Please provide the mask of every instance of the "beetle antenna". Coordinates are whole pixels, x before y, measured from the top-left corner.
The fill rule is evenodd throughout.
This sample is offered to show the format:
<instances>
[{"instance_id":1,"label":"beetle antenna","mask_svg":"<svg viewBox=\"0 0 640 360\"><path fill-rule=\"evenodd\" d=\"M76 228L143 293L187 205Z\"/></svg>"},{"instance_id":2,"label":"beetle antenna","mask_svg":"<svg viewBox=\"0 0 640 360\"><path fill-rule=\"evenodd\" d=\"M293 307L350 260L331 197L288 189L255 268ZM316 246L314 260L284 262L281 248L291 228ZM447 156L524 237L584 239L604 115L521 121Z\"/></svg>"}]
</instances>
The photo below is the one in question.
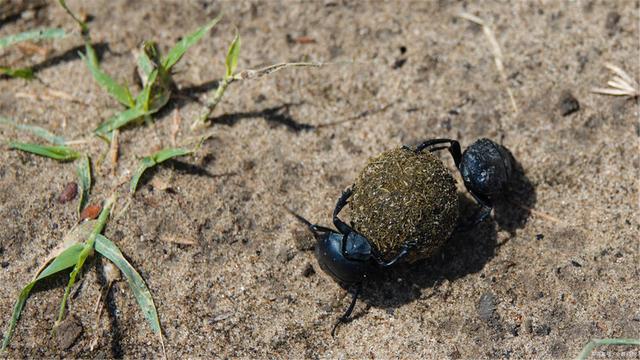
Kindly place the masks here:
<instances>
[{"instance_id":1,"label":"beetle antenna","mask_svg":"<svg viewBox=\"0 0 640 360\"><path fill-rule=\"evenodd\" d=\"M313 224L309 221L303 217L287 207L283 205L282 205L284 209L285 209L299 221L305 225L309 228L312 229Z\"/></svg>"},{"instance_id":2,"label":"beetle antenna","mask_svg":"<svg viewBox=\"0 0 640 360\"><path fill-rule=\"evenodd\" d=\"M321 239L325 234L330 233L335 233L335 231L329 228L312 223L303 217L292 210L283 205L282 205L285 209L299 221L308 227L308 228L313 234L316 239Z\"/></svg>"}]
</instances>

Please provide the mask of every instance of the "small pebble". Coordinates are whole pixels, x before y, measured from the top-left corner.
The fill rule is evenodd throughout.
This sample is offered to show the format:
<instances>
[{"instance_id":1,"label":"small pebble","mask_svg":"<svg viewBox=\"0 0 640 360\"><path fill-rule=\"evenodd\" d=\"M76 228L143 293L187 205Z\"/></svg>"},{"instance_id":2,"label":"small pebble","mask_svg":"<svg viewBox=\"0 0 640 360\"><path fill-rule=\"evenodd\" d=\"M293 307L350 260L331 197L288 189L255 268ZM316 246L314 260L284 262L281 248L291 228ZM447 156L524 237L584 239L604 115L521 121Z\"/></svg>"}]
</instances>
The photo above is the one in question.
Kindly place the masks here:
<instances>
[{"instance_id":1,"label":"small pebble","mask_svg":"<svg viewBox=\"0 0 640 360\"><path fill-rule=\"evenodd\" d=\"M559 106L560 108L560 112L562 116L567 116L573 113L578 111L580 109L580 105L578 101L571 93L567 91L562 94L560 98Z\"/></svg>"},{"instance_id":2,"label":"small pebble","mask_svg":"<svg viewBox=\"0 0 640 360\"><path fill-rule=\"evenodd\" d=\"M66 319L62 321L58 327L56 332L56 336L59 348L60 350L65 350L71 347L76 341L82 333L83 329L81 322L73 315L69 315Z\"/></svg>"},{"instance_id":3,"label":"small pebble","mask_svg":"<svg viewBox=\"0 0 640 360\"><path fill-rule=\"evenodd\" d=\"M615 11L612 11L607 14L605 25L605 27L610 33L608 34L612 35L615 31L617 28L621 17L620 14Z\"/></svg>"},{"instance_id":4,"label":"small pebble","mask_svg":"<svg viewBox=\"0 0 640 360\"><path fill-rule=\"evenodd\" d=\"M312 265L309 262L303 271L302 275L305 277L309 277L315 274L315 270Z\"/></svg>"},{"instance_id":5,"label":"small pebble","mask_svg":"<svg viewBox=\"0 0 640 360\"><path fill-rule=\"evenodd\" d=\"M477 305L477 312L480 318L485 321L490 321L494 316L496 309L496 299L494 295L489 291L487 291L481 296L479 301Z\"/></svg>"},{"instance_id":6,"label":"small pebble","mask_svg":"<svg viewBox=\"0 0 640 360\"><path fill-rule=\"evenodd\" d=\"M78 191L78 187L76 182L70 182L65 185L65 186L63 190L60 194L58 198L59 203L63 204L73 200L76 196Z\"/></svg>"},{"instance_id":7,"label":"small pebble","mask_svg":"<svg viewBox=\"0 0 640 360\"><path fill-rule=\"evenodd\" d=\"M582 265L578 262L574 260L571 260L571 264L575 267L582 267Z\"/></svg>"},{"instance_id":8,"label":"small pebble","mask_svg":"<svg viewBox=\"0 0 640 360\"><path fill-rule=\"evenodd\" d=\"M81 212L80 217L80 221L86 220L89 219L96 219L99 215L101 210L101 206L99 205L91 204L93 205L89 205Z\"/></svg>"},{"instance_id":9,"label":"small pebble","mask_svg":"<svg viewBox=\"0 0 640 360\"><path fill-rule=\"evenodd\" d=\"M398 69L404 66L407 60L406 58L400 58L396 60L392 66L392 69Z\"/></svg>"}]
</instances>

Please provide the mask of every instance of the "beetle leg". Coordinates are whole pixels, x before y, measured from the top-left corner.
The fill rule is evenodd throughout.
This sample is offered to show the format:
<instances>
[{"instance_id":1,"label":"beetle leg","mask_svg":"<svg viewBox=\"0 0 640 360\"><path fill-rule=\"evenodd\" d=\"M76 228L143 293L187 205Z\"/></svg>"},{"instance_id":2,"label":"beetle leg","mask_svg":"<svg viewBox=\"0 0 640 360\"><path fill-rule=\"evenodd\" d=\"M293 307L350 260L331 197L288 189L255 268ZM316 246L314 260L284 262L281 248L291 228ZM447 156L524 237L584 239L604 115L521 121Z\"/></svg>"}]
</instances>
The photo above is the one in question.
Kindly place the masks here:
<instances>
[{"instance_id":1,"label":"beetle leg","mask_svg":"<svg viewBox=\"0 0 640 360\"><path fill-rule=\"evenodd\" d=\"M338 231L344 235L348 235L350 233L354 231L351 227L341 220L338 216L338 214L347 203L348 198L352 195L352 190L353 189L349 188L344 191L338 201L337 200L336 206L333 212L333 222Z\"/></svg>"},{"instance_id":2,"label":"beetle leg","mask_svg":"<svg viewBox=\"0 0 640 360\"><path fill-rule=\"evenodd\" d=\"M440 146L428 149L431 152L446 149L450 152L456 166L458 169L462 158L462 154L460 145L458 141L449 139L432 139L428 140L417 146L415 152L418 153L422 151L426 148L431 146L446 143L450 144L447 146Z\"/></svg>"},{"instance_id":3,"label":"beetle leg","mask_svg":"<svg viewBox=\"0 0 640 360\"><path fill-rule=\"evenodd\" d=\"M493 204L487 199L483 199L478 196L470 191L469 192L481 207L477 214L473 223L474 226L484 221L490 214L493 208Z\"/></svg>"},{"instance_id":4,"label":"beetle leg","mask_svg":"<svg viewBox=\"0 0 640 360\"><path fill-rule=\"evenodd\" d=\"M490 201L481 199L470 191L469 192L475 200L482 208L476 212L473 217L474 219L473 221L469 221L462 223L457 226L457 231L467 231L486 220L486 219L491 213L493 209L493 205Z\"/></svg>"},{"instance_id":5,"label":"beetle leg","mask_svg":"<svg viewBox=\"0 0 640 360\"><path fill-rule=\"evenodd\" d=\"M376 261L379 266L384 268L393 266L395 264L402 259L407 256L412 246L409 244L405 244L397 255L392 259L388 261L383 260L379 255L373 256L374 260Z\"/></svg>"},{"instance_id":6,"label":"beetle leg","mask_svg":"<svg viewBox=\"0 0 640 360\"><path fill-rule=\"evenodd\" d=\"M350 317L355 307L357 300L359 294L362 288L362 283L357 284L350 304L345 312L336 322L331 332L332 337L335 337L335 333L337 329L340 324L348 322L352 319Z\"/></svg>"},{"instance_id":7,"label":"beetle leg","mask_svg":"<svg viewBox=\"0 0 640 360\"><path fill-rule=\"evenodd\" d=\"M335 230L320 225L312 224L310 227L311 231L315 233L321 232L325 233L332 232L330 233L335 233Z\"/></svg>"}]
</instances>

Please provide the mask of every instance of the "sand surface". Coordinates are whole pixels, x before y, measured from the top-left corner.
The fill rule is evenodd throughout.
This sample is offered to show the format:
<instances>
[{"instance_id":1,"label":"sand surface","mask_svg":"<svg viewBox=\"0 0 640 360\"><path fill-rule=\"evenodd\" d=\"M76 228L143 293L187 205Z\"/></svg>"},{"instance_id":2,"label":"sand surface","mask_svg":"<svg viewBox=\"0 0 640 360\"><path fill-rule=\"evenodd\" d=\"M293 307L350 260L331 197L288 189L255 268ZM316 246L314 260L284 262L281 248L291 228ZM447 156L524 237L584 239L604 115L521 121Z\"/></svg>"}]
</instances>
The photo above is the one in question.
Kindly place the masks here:
<instances>
[{"instance_id":1,"label":"sand surface","mask_svg":"<svg viewBox=\"0 0 640 360\"><path fill-rule=\"evenodd\" d=\"M638 100L592 94L591 87L604 86L611 75L603 64L613 62L639 80L639 1L514 2L474 4L444 1L371 3L330 0L312 2L98 1L69 1L71 7L91 15L91 34L101 53L103 68L123 83L134 84L134 50L142 40L156 40L164 52L182 36L223 11L226 17L178 63L175 80L181 92L154 119L155 125L132 127L120 133L121 156L114 177L107 164L96 165L108 146L86 134L120 108L93 80L76 53L83 44L75 26L60 7L53 4L10 18L0 25L0 37L40 26L62 27L74 34L58 41L38 43L50 52L46 55L25 53L17 48L5 49L1 64L36 65L38 80L0 79L0 116L45 127L70 139L90 139L75 147L92 155L96 179L90 201L97 204L117 189L124 203L127 181L140 158L169 145L177 123L176 145L187 144L194 135L213 133L194 156L167 163L145 177L126 214L109 222L104 234L116 243L148 283L159 311L169 358L573 358L591 338L640 336L638 176L640 166ZM493 219L470 230L457 232L437 257L393 270L366 288L354 312L355 320L341 327L334 339L330 334L333 323L350 303L346 291L321 271L310 248L311 238L282 207L283 203L315 223L329 225L331 212L342 190L351 185L369 158L391 148L437 137L456 138L466 147L479 137L490 137L510 149L521 168L511 192L496 208ZM96 326L94 306L105 283L100 271L105 260L92 258L70 302L70 321L62 338L50 335L67 277L58 276L37 287L27 303L6 357L15 358L65 357L69 358L160 357L162 350L143 317L126 282L116 282L107 297L106 309ZM17 293L77 221L76 201L60 205L57 199L67 183L76 179L76 166L6 149L0 151L0 329L5 331ZM200 112L205 95L223 74L226 50L236 27L243 38L239 69L255 68L279 62L308 60L334 63L317 69L289 69L261 79L231 84L209 127L194 134L189 125ZM497 71L490 44L481 27L456 16L465 11L490 23L503 55L506 83ZM640 356L638 348L611 347L598 354L614 358ZM38 140L27 134L0 126L0 139ZM461 213L468 215L475 209L456 174L461 195ZM443 153L440 158L454 171L452 161Z\"/></svg>"}]
</instances>

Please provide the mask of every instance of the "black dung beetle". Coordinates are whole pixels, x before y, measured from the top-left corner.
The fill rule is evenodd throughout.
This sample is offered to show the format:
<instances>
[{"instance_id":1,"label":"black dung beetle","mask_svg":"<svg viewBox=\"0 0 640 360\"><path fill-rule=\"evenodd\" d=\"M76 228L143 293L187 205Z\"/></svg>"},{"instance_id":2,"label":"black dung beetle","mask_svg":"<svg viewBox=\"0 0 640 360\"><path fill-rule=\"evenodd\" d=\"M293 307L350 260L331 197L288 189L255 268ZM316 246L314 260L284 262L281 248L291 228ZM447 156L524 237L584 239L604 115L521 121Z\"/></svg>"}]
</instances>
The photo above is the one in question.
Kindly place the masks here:
<instances>
[{"instance_id":1,"label":"black dung beetle","mask_svg":"<svg viewBox=\"0 0 640 360\"><path fill-rule=\"evenodd\" d=\"M352 300L348 308L333 327L331 334L334 335L336 329L340 323L347 322L354 308L363 283L377 271L390 267L405 257L410 249L410 245L406 245L393 259L386 261L382 257L371 244L369 240L339 218L338 214L347 203L348 198L353 194L350 188L343 192L336 204L333 214L333 223L338 231L329 228L314 224L287 208L290 213L310 229L316 239L315 252L318 262L321 268L339 282L354 289Z\"/></svg>"},{"instance_id":2,"label":"black dung beetle","mask_svg":"<svg viewBox=\"0 0 640 360\"><path fill-rule=\"evenodd\" d=\"M416 148L416 153L428 148L431 152L444 149L449 151L463 179L465 187L474 198L482 207L481 211L475 223L482 222L491 213L496 198L502 195L512 175L513 169L513 159L511 154L502 146L487 138L482 138L472 143L462 154L460 145L458 141L449 139L434 139L425 141Z\"/></svg>"}]
</instances>

